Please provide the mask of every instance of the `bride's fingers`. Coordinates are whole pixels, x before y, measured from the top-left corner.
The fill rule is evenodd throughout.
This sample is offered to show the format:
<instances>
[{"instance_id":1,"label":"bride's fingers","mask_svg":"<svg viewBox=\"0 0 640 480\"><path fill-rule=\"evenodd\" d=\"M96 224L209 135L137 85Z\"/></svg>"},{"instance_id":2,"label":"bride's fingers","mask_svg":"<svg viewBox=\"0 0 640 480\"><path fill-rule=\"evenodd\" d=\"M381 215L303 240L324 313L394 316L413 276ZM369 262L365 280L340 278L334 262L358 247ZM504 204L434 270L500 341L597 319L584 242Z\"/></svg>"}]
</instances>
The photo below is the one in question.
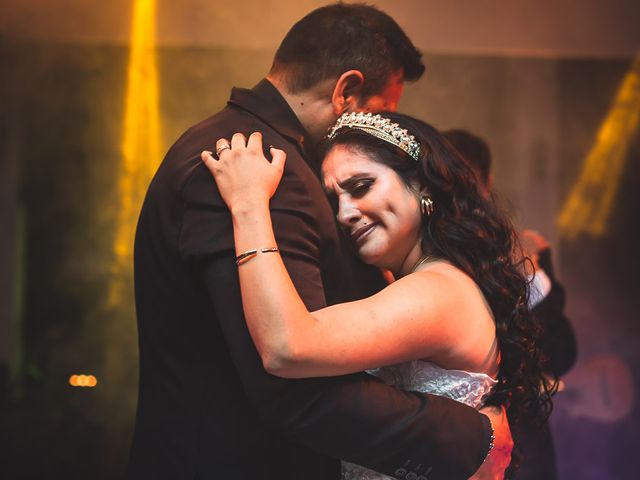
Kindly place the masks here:
<instances>
[{"instance_id":1,"label":"bride's fingers","mask_svg":"<svg viewBox=\"0 0 640 480\"><path fill-rule=\"evenodd\" d=\"M246 148L246 138L243 133L238 132L233 135L233 136L231 140L231 148L233 149L237 149Z\"/></svg>"},{"instance_id":2,"label":"bride's fingers","mask_svg":"<svg viewBox=\"0 0 640 480\"><path fill-rule=\"evenodd\" d=\"M283 172L286 159L286 154L283 150L277 149L274 146L270 147L270 152L272 156L272 160L271 162L272 166L276 167Z\"/></svg>"},{"instance_id":3,"label":"bride's fingers","mask_svg":"<svg viewBox=\"0 0 640 480\"><path fill-rule=\"evenodd\" d=\"M220 138L216 143L216 155L219 159L222 153L227 150L231 149L230 141L225 138Z\"/></svg>"},{"instance_id":4,"label":"bride's fingers","mask_svg":"<svg viewBox=\"0 0 640 480\"><path fill-rule=\"evenodd\" d=\"M212 152L205 150L201 153L201 158L203 162L212 173L213 173L218 170L216 170L218 166L218 161L213 157Z\"/></svg>"},{"instance_id":5,"label":"bride's fingers","mask_svg":"<svg viewBox=\"0 0 640 480\"><path fill-rule=\"evenodd\" d=\"M257 152L261 152L262 150L262 134L259 132L253 132L249 137L247 144L247 148L250 150Z\"/></svg>"}]
</instances>

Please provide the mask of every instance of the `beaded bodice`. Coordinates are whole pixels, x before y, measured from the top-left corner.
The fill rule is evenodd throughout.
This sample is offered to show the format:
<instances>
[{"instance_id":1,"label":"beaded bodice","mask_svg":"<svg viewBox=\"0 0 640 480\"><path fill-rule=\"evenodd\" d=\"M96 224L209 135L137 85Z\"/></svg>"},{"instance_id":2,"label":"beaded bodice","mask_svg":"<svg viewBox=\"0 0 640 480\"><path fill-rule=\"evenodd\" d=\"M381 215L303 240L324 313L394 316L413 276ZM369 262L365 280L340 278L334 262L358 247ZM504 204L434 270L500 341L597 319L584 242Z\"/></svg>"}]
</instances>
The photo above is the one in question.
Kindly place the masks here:
<instances>
[{"instance_id":1,"label":"beaded bodice","mask_svg":"<svg viewBox=\"0 0 640 480\"><path fill-rule=\"evenodd\" d=\"M405 363L369 370L367 372L378 377L388 384L403 390L424 392L444 396L476 408L480 407L497 381L483 373L476 373L459 370L447 370L427 361L416 360Z\"/></svg>"},{"instance_id":2,"label":"beaded bodice","mask_svg":"<svg viewBox=\"0 0 640 480\"><path fill-rule=\"evenodd\" d=\"M493 386L498 382L484 373L477 373L460 370L448 370L426 361L415 360L405 363L369 370L367 372L378 377L386 383L403 390L430 393L450 398L478 409L490 394ZM393 480L392 478L358 465L342 462L342 480Z\"/></svg>"}]
</instances>

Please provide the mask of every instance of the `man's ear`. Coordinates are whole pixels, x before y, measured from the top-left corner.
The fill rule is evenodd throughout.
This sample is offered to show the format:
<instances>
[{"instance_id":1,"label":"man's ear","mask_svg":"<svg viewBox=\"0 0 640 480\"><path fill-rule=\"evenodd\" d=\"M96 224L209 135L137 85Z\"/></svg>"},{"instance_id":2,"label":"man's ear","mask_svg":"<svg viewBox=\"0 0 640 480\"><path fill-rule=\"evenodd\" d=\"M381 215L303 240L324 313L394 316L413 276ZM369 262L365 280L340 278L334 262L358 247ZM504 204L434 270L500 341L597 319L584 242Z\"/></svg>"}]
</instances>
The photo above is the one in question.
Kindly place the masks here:
<instances>
[{"instance_id":1,"label":"man's ear","mask_svg":"<svg viewBox=\"0 0 640 480\"><path fill-rule=\"evenodd\" d=\"M363 73L358 70L349 70L341 75L336 82L332 96L332 102L334 113L338 116L347 111L353 111L359 106L365 81Z\"/></svg>"},{"instance_id":2,"label":"man's ear","mask_svg":"<svg viewBox=\"0 0 640 480\"><path fill-rule=\"evenodd\" d=\"M488 175L486 189L489 193L490 192L493 190L494 177L492 172L491 171Z\"/></svg>"}]
</instances>

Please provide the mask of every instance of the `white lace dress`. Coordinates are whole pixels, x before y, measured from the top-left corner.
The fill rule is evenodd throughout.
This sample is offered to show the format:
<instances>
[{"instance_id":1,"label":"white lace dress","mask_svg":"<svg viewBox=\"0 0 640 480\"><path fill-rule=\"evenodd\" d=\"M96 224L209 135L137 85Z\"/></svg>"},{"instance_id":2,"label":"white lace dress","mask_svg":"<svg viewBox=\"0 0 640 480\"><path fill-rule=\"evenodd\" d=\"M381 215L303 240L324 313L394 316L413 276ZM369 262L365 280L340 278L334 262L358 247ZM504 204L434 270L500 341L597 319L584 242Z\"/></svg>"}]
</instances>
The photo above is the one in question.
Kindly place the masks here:
<instances>
[{"instance_id":1,"label":"white lace dress","mask_svg":"<svg viewBox=\"0 0 640 480\"><path fill-rule=\"evenodd\" d=\"M447 370L425 361L415 360L405 363L371 370L367 372L382 379L385 383L406 391L416 391L444 396L455 400L478 409L491 392L492 388L498 381L483 373L476 373L459 370ZM346 462L342 462L342 480L394 480L393 478L368 469L364 467Z\"/></svg>"}]
</instances>

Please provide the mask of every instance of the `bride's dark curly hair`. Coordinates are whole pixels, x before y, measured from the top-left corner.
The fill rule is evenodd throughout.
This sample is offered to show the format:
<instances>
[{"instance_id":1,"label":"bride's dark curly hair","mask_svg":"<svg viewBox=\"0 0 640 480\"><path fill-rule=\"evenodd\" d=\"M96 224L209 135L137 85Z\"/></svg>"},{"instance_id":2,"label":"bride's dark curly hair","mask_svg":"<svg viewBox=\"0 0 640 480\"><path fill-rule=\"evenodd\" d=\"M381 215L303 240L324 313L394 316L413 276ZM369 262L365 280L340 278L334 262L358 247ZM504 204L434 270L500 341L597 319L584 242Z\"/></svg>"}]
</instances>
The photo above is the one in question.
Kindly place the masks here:
<instances>
[{"instance_id":1,"label":"bride's dark curly hair","mask_svg":"<svg viewBox=\"0 0 640 480\"><path fill-rule=\"evenodd\" d=\"M323 142L322 149L326 152L335 145L344 145L377 160L393 169L413 191L426 191L433 201L434 209L432 215L423 217L422 234L422 249L425 255L447 260L470 276L480 288L490 307L495 319L497 340L501 358L496 388L487 403L509 406L509 418L513 421L523 414L542 420L551 413L551 398L557 382L548 380L544 374L546 362L538 346L541 329L534 317L527 314L528 284L524 271L525 258L510 220L494 200L483 195L473 169L435 128L415 118L395 113L383 113L382 116L398 124L416 138L422 148L418 162L398 147L355 128L343 127L332 140Z\"/></svg>"}]
</instances>

